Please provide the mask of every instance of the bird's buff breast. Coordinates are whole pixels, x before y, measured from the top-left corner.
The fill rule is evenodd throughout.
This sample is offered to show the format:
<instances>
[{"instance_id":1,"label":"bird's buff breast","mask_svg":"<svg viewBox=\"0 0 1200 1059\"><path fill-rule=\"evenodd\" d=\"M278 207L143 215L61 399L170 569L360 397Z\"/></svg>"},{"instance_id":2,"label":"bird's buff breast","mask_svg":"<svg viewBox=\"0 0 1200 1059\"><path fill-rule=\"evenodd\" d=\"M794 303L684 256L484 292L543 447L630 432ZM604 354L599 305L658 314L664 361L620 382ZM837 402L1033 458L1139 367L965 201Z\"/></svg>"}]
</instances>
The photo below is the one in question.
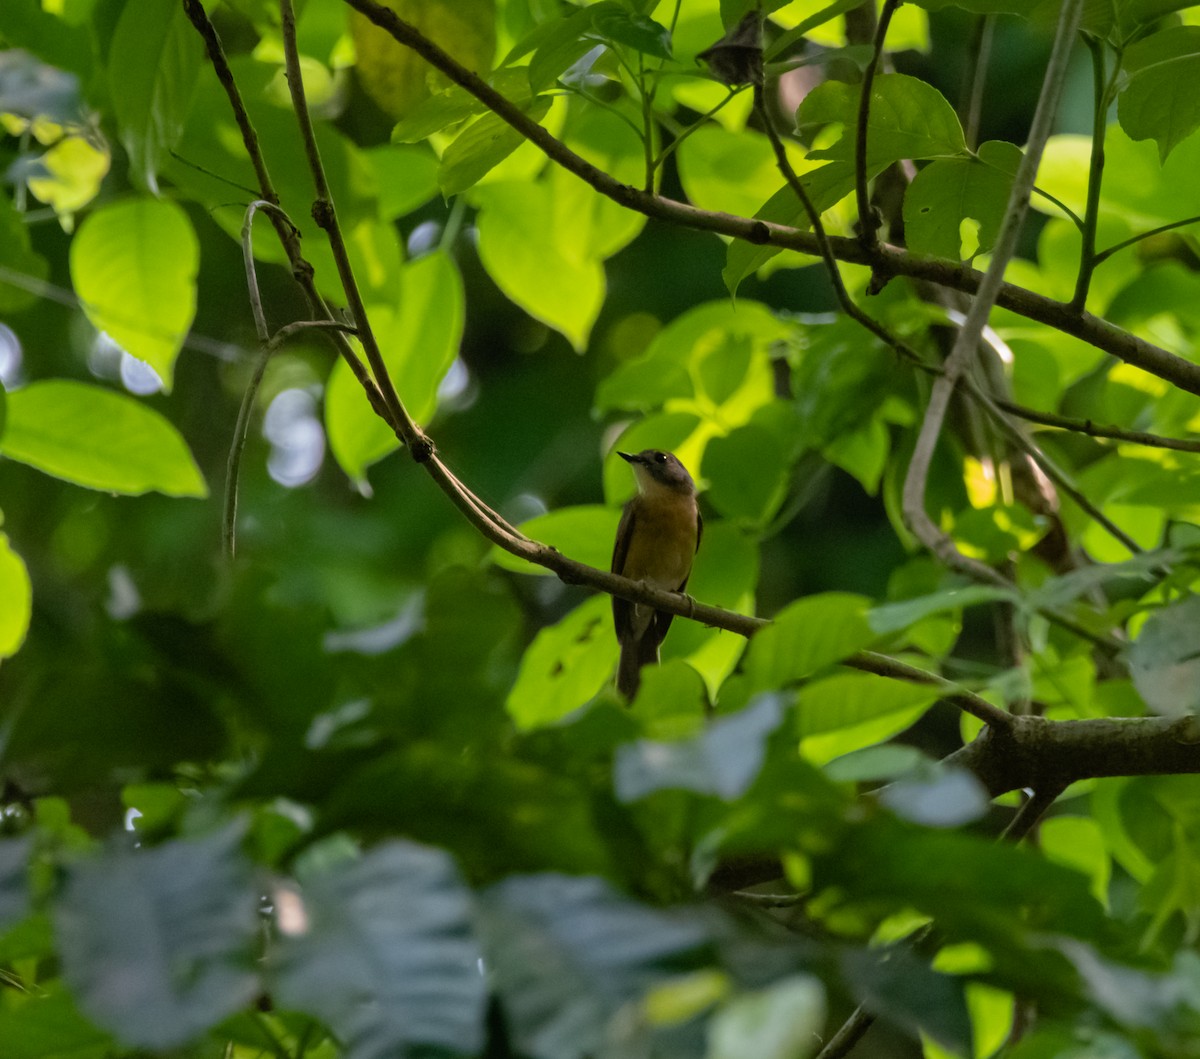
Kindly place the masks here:
<instances>
[{"instance_id":1,"label":"bird's buff breast","mask_svg":"<svg viewBox=\"0 0 1200 1059\"><path fill-rule=\"evenodd\" d=\"M639 544L644 542L647 547L633 549L637 554L628 554L624 572L626 576L669 590L676 590L690 573L697 540L697 512L694 503L674 505L668 510L639 511L637 538Z\"/></svg>"}]
</instances>

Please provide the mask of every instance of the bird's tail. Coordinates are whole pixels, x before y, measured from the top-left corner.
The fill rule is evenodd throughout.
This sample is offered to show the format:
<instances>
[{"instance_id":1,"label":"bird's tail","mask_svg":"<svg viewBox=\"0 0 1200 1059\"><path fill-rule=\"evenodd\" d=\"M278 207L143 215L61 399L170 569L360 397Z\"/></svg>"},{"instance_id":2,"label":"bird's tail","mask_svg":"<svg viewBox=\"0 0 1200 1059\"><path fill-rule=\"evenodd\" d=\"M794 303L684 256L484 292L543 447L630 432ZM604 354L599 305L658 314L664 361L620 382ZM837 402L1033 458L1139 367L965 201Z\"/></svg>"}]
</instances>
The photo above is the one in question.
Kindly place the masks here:
<instances>
[{"instance_id":1,"label":"bird's tail","mask_svg":"<svg viewBox=\"0 0 1200 1059\"><path fill-rule=\"evenodd\" d=\"M653 634L653 626L640 638L630 638L622 642L618 667L616 685L619 692L630 702L635 697L640 685L640 670L645 665L659 662L658 644Z\"/></svg>"}]
</instances>

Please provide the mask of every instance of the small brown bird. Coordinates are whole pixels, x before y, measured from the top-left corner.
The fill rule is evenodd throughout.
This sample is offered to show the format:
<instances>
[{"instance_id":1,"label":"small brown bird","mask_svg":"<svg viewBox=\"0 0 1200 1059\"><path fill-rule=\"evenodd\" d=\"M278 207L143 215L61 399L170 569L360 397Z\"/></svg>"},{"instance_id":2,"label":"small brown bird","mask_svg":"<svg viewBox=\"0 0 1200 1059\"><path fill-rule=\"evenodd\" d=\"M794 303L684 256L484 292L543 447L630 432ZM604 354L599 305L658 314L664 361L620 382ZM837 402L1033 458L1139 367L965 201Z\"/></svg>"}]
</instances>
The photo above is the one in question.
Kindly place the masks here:
<instances>
[{"instance_id":1,"label":"small brown bird","mask_svg":"<svg viewBox=\"0 0 1200 1059\"><path fill-rule=\"evenodd\" d=\"M671 591L684 592L704 528L697 504L694 481L679 460L671 453L648 449L637 454L617 453L633 467L639 491L625 506L616 537L611 571ZM620 650L616 687L628 700L633 698L638 690L641 666L659 661L659 649L674 616L643 604L635 604L614 596L612 602L615 628Z\"/></svg>"}]
</instances>

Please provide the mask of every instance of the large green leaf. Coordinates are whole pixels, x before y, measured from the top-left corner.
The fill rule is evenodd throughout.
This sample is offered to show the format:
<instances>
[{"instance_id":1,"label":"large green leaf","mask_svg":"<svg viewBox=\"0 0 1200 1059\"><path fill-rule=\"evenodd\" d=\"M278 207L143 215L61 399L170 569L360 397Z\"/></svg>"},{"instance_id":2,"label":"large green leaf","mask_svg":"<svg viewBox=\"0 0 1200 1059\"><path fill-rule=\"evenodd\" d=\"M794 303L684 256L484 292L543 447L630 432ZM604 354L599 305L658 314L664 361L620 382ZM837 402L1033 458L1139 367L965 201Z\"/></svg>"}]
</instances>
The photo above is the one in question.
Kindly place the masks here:
<instances>
[{"instance_id":1,"label":"large green leaf","mask_svg":"<svg viewBox=\"0 0 1200 1059\"><path fill-rule=\"evenodd\" d=\"M607 596L596 596L577 607L557 623L542 629L524 654L517 679L507 699L506 708L518 727L530 728L556 723L583 705L599 692L615 669L618 653L611 615L611 599Z\"/></svg>"},{"instance_id":2,"label":"large green leaf","mask_svg":"<svg viewBox=\"0 0 1200 1059\"><path fill-rule=\"evenodd\" d=\"M936 160L919 172L905 194L904 213L906 239L911 250L954 260L971 261L977 254L990 252L999 233L1020 152L1015 146L999 141L990 141L980 146L978 158Z\"/></svg>"},{"instance_id":3,"label":"large green leaf","mask_svg":"<svg viewBox=\"0 0 1200 1059\"><path fill-rule=\"evenodd\" d=\"M951 106L938 90L917 78L901 74L885 74L873 81L868 117L866 162L870 166L885 166L904 159L921 159L960 156L966 149L960 122ZM840 125L843 133L831 147L810 151L811 158L849 161L854 160L860 86L827 80L807 95L797 110L797 125L802 128L815 125Z\"/></svg>"},{"instance_id":4,"label":"large green leaf","mask_svg":"<svg viewBox=\"0 0 1200 1059\"><path fill-rule=\"evenodd\" d=\"M131 176L143 187L157 194L159 168L180 138L203 56L203 44L188 20L182 5L165 4L157 0L130 0L124 6L116 26L108 56L109 90L123 143L129 155Z\"/></svg>"},{"instance_id":5,"label":"large green leaf","mask_svg":"<svg viewBox=\"0 0 1200 1059\"><path fill-rule=\"evenodd\" d=\"M843 659L868 646L877 637L867 620L867 602L864 598L846 593L826 593L801 599L784 609L770 625L756 633L750 644L746 665L746 672L754 687L763 690L780 687L804 677L825 666Z\"/></svg>"},{"instance_id":6,"label":"large green leaf","mask_svg":"<svg viewBox=\"0 0 1200 1059\"><path fill-rule=\"evenodd\" d=\"M523 533L533 539L549 545L568 557L600 569L607 569L610 564L620 513L613 508L600 505L580 505L557 509L524 522L520 527ZM492 549L492 558L499 566L519 573L541 576L551 576L550 570L514 556L497 546Z\"/></svg>"},{"instance_id":7,"label":"large green leaf","mask_svg":"<svg viewBox=\"0 0 1200 1059\"><path fill-rule=\"evenodd\" d=\"M239 848L244 828L234 824L217 833L196 840L177 840L153 849L131 849L123 837L103 852L67 868L65 885L53 908L64 978L87 1016L128 1044L158 1051L184 1044L253 999L259 987L252 963L259 929L257 892Z\"/></svg>"},{"instance_id":8,"label":"large green leaf","mask_svg":"<svg viewBox=\"0 0 1200 1059\"><path fill-rule=\"evenodd\" d=\"M525 142L524 136L496 114L487 113L463 130L446 149L442 156L437 178L444 197L449 198L471 188L485 175ZM546 116L550 106L550 97L542 96L534 99L525 110L526 116L538 123Z\"/></svg>"},{"instance_id":9,"label":"large green leaf","mask_svg":"<svg viewBox=\"0 0 1200 1059\"><path fill-rule=\"evenodd\" d=\"M187 216L176 203L139 196L103 206L87 217L71 244L70 264L72 282L90 321L125 350L153 367L169 392L172 385L175 360L195 315L199 246Z\"/></svg>"},{"instance_id":10,"label":"large green leaf","mask_svg":"<svg viewBox=\"0 0 1200 1059\"><path fill-rule=\"evenodd\" d=\"M30 385L9 395L7 428L0 442L1 454L78 485L132 496L155 490L173 496L206 497L208 488L182 437L167 419L138 400L96 386L69 380L51 380Z\"/></svg>"},{"instance_id":11,"label":"large green leaf","mask_svg":"<svg viewBox=\"0 0 1200 1059\"><path fill-rule=\"evenodd\" d=\"M1193 88L1200 75L1200 26L1177 26L1164 29L1130 46L1124 55L1124 66L1129 78L1118 98L1118 117L1123 128L1133 140L1153 139L1158 147L1160 160L1164 161L1179 143L1200 127L1200 102Z\"/></svg>"},{"instance_id":12,"label":"large green leaf","mask_svg":"<svg viewBox=\"0 0 1200 1059\"><path fill-rule=\"evenodd\" d=\"M473 193L480 206L478 221L480 258L495 283L516 305L564 335L576 350L582 352L602 304L606 287L604 271L599 260L571 244L569 231L559 230L552 186L547 184L506 182L484 185Z\"/></svg>"},{"instance_id":13,"label":"large green leaf","mask_svg":"<svg viewBox=\"0 0 1200 1059\"><path fill-rule=\"evenodd\" d=\"M458 353L464 324L464 297L461 277L452 258L441 250L401 266L398 298L391 306L373 307L370 314L375 336L396 391L413 419L426 424L436 411L438 388ZM362 480L368 467L400 446L395 433L373 412L361 387L344 361L338 360L332 371L326 392L325 415L331 449L340 466L352 479Z\"/></svg>"},{"instance_id":14,"label":"large green leaf","mask_svg":"<svg viewBox=\"0 0 1200 1059\"><path fill-rule=\"evenodd\" d=\"M272 959L277 986L276 997L282 1005L314 1013L330 1026L344 1045L347 1059L375 1059L437 1047L457 1054L475 1054L482 1046L486 991L478 944L473 936L471 898L452 860L445 852L409 843L394 842L372 849L360 859L305 878L302 895L288 894L289 901L301 903L300 921L290 925L281 918L282 939Z\"/></svg>"}]
</instances>

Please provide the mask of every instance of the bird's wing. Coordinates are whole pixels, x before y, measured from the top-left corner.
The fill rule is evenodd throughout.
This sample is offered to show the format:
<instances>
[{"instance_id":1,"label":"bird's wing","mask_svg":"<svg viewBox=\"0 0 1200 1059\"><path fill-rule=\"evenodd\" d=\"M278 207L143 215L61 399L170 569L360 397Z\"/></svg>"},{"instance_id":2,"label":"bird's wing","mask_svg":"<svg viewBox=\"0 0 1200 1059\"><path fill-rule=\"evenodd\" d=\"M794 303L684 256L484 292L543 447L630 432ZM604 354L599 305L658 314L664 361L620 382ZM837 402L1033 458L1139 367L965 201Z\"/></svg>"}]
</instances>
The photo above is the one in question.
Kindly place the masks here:
<instances>
[{"instance_id":1,"label":"bird's wing","mask_svg":"<svg viewBox=\"0 0 1200 1059\"><path fill-rule=\"evenodd\" d=\"M618 528L615 540L611 568L612 572L622 575L636 519L633 500L625 505ZM633 604L616 596L612 596L612 604L615 629L619 640L628 635L632 630L632 614Z\"/></svg>"}]
</instances>

